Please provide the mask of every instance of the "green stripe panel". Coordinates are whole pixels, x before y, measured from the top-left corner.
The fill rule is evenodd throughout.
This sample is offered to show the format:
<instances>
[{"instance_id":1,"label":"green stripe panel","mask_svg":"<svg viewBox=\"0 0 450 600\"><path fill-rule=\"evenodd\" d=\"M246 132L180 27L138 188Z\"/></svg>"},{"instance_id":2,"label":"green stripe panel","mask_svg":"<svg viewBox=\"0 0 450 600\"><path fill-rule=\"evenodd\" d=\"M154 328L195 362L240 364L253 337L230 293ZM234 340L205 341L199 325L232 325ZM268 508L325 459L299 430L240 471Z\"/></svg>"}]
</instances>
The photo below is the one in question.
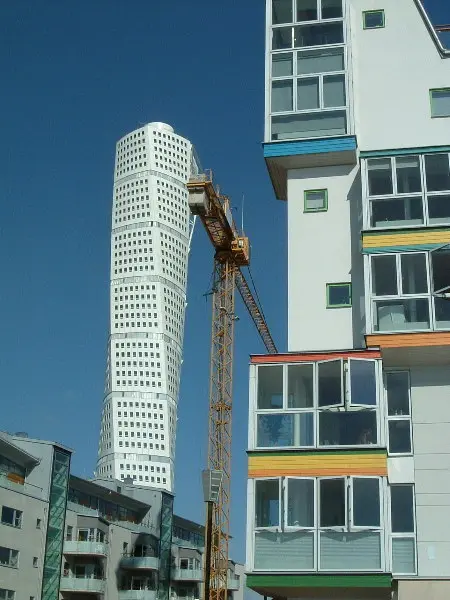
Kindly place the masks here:
<instances>
[{"instance_id":1,"label":"green stripe panel","mask_svg":"<svg viewBox=\"0 0 450 600\"><path fill-rule=\"evenodd\" d=\"M410 148L396 149L392 149L369 151L360 151L360 158L381 157L387 156L406 155L416 154L431 153L435 153L450 152L450 146L430 146L432 147Z\"/></svg>"},{"instance_id":2,"label":"green stripe panel","mask_svg":"<svg viewBox=\"0 0 450 600\"><path fill-rule=\"evenodd\" d=\"M442 242L438 244L423 244L413 245L395 246L373 247L363 249L362 253L367 255L374 254L393 253L402 252L425 251L429 251L443 246Z\"/></svg>"},{"instance_id":3,"label":"green stripe panel","mask_svg":"<svg viewBox=\"0 0 450 600\"><path fill-rule=\"evenodd\" d=\"M263 575L247 574L246 581L247 588L271 588L284 587L293 588L297 587L324 588L340 588L344 587L357 588L390 588L392 583L392 578L390 574L352 575L341 575L337 574L329 575L287 575L283 574L277 575Z\"/></svg>"},{"instance_id":4,"label":"green stripe panel","mask_svg":"<svg viewBox=\"0 0 450 600\"><path fill-rule=\"evenodd\" d=\"M387 455L387 450L382 448L374 448L369 446L365 449L351 450L344 449L332 450L324 450L318 449L314 451L293 450L291 451L247 451L248 456L291 456L300 455L304 456L315 455L344 455L342 454L353 455L374 454Z\"/></svg>"}]
</instances>

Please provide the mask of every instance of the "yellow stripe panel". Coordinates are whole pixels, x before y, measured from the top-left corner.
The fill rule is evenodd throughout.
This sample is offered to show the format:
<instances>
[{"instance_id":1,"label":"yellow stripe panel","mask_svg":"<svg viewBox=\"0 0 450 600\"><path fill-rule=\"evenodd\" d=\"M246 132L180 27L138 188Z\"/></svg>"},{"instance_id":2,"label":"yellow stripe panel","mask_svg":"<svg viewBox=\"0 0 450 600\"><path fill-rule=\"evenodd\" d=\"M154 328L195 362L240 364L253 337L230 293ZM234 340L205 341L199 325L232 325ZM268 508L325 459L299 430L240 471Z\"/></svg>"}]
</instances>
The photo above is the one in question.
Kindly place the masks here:
<instances>
[{"instance_id":1,"label":"yellow stripe panel","mask_svg":"<svg viewBox=\"0 0 450 600\"><path fill-rule=\"evenodd\" d=\"M387 456L382 454L360 453L362 454L311 455L249 456L248 473L249 478L288 476L316 476L361 475L372 475L387 476Z\"/></svg>"},{"instance_id":2,"label":"yellow stripe panel","mask_svg":"<svg viewBox=\"0 0 450 600\"><path fill-rule=\"evenodd\" d=\"M429 232L425 231L418 232L412 231L405 233L393 233L382 235L363 234L362 238L363 248L372 248L388 246L416 245L433 244L442 244L450 242L450 230L448 231L434 231Z\"/></svg>"}]
</instances>

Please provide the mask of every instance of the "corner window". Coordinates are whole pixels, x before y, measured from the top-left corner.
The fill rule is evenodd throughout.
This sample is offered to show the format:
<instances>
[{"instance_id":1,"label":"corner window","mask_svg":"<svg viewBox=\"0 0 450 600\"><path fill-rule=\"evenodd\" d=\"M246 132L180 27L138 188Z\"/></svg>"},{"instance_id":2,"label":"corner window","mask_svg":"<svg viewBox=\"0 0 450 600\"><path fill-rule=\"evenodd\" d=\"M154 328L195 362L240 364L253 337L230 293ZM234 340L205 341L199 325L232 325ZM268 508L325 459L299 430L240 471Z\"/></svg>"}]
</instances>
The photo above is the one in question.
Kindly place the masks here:
<instances>
[{"instance_id":1,"label":"corner window","mask_svg":"<svg viewBox=\"0 0 450 600\"><path fill-rule=\"evenodd\" d=\"M336 308L351 307L351 283L330 283L326 285L327 299L327 308Z\"/></svg>"},{"instance_id":2,"label":"corner window","mask_svg":"<svg viewBox=\"0 0 450 600\"><path fill-rule=\"evenodd\" d=\"M450 88L446 88L442 89L434 89L430 90L431 116L432 118L441 117L450 117Z\"/></svg>"},{"instance_id":3,"label":"corner window","mask_svg":"<svg viewBox=\"0 0 450 600\"><path fill-rule=\"evenodd\" d=\"M325 188L321 190L306 190L304 193L304 212L320 212L327 211L328 207L328 192Z\"/></svg>"},{"instance_id":4,"label":"corner window","mask_svg":"<svg viewBox=\"0 0 450 600\"><path fill-rule=\"evenodd\" d=\"M374 10L372 11L367 11L363 12L363 25L364 29L368 29L385 28L385 17L384 10Z\"/></svg>"}]
</instances>

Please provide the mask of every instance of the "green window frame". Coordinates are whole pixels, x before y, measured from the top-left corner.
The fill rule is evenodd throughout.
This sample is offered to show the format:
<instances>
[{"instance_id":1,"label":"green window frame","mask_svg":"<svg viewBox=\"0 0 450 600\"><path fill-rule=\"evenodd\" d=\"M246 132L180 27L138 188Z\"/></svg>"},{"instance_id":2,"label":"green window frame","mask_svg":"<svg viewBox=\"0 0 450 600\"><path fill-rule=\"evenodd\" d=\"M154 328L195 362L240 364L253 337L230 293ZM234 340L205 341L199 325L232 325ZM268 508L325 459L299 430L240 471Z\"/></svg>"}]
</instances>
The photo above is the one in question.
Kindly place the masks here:
<instances>
[{"instance_id":1,"label":"green window frame","mask_svg":"<svg viewBox=\"0 0 450 600\"><path fill-rule=\"evenodd\" d=\"M379 9L375 10L363 11L363 28L364 30L384 28L385 26L385 14L384 9ZM381 15L381 24L375 25L369 25L367 21L367 17L375 16L376 15Z\"/></svg>"},{"instance_id":2,"label":"green window frame","mask_svg":"<svg viewBox=\"0 0 450 600\"><path fill-rule=\"evenodd\" d=\"M328 209L328 189L317 189L313 190L304 190L304 212L326 212ZM309 207L308 202L313 200L317 200L319 194L323 194L323 206L318 208L314 207Z\"/></svg>"},{"instance_id":3,"label":"green window frame","mask_svg":"<svg viewBox=\"0 0 450 600\"><path fill-rule=\"evenodd\" d=\"M326 283L326 307L330 309L352 307L352 287L350 282L341 282L339 283ZM333 288L343 288L347 288L349 301L347 302L336 302L332 300L331 295Z\"/></svg>"},{"instance_id":4,"label":"green window frame","mask_svg":"<svg viewBox=\"0 0 450 600\"><path fill-rule=\"evenodd\" d=\"M430 98L430 102L431 118L450 118L450 87L446 88L436 88L430 89L429 94ZM445 94L449 99L449 106L448 113L444 114L437 114L435 109L433 105L433 101L436 94Z\"/></svg>"}]
</instances>

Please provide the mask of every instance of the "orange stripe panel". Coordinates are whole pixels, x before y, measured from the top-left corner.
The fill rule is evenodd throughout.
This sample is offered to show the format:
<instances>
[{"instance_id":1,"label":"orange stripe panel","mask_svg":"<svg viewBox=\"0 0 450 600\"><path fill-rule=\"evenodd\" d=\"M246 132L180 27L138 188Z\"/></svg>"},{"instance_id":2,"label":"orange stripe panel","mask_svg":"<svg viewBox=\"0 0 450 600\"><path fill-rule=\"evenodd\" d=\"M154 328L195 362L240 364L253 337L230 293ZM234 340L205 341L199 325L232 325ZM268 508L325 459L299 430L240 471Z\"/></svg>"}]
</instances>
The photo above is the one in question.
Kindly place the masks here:
<instances>
[{"instance_id":1,"label":"orange stripe panel","mask_svg":"<svg viewBox=\"0 0 450 600\"><path fill-rule=\"evenodd\" d=\"M450 345L450 333L446 332L431 332L427 333L393 334L386 334L366 335L366 344L369 346L377 346L381 348L423 347L442 346Z\"/></svg>"},{"instance_id":2,"label":"orange stripe panel","mask_svg":"<svg viewBox=\"0 0 450 600\"><path fill-rule=\"evenodd\" d=\"M368 358L374 359L381 358L380 352L375 350L362 350L360 351L349 351L322 353L313 353L291 354L289 353L273 355L257 355L251 356L251 364L278 363L312 362L324 360L329 360L341 358Z\"/></svg>"}]
</instances>

